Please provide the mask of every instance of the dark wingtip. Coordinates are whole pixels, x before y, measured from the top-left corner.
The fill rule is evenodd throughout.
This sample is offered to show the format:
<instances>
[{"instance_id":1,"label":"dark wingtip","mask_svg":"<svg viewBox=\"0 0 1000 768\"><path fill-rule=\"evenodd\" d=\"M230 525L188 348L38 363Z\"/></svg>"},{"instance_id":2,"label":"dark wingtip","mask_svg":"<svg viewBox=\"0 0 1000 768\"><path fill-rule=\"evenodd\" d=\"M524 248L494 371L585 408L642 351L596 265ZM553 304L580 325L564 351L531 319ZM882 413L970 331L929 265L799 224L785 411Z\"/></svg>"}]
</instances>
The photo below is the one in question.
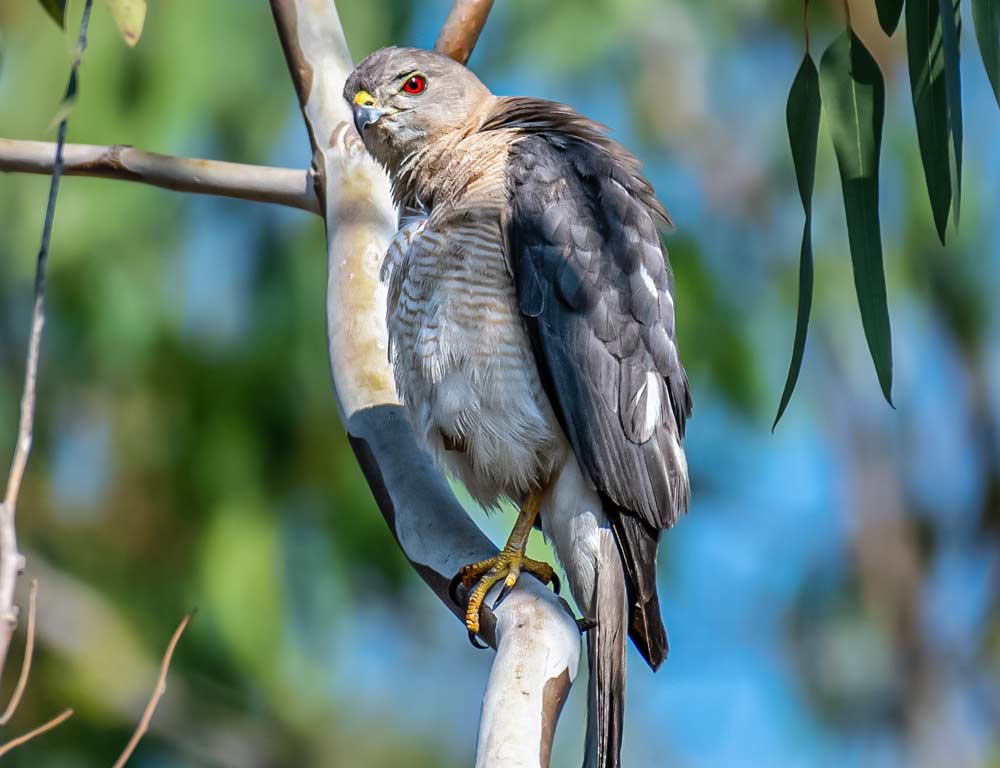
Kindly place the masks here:
<instances>
[{"instance_id":1,"label":"dark wingtip","mask_svg":"<svg viewBox=\"0 0 1000 768\"><path fill-rule=\"evenodd\" d=\"M660 668L669 655L669 646L664 646L666 647L656 649L656 651L651 653L645 657L647 662L651 669L655 672Z\"/></svg>"},{"instance_id":2,"label":"dark wingtip","mask_svg":"<svg viewBox=\"0 0 1000 768\"><path fill-rule=\"evenodd\" d=\"M658 670L669 655L669 641L665 631L657 632L637 631L633 623L630 632L630 636L640 654L654 672Z\"/></svg>"}]
</instances>

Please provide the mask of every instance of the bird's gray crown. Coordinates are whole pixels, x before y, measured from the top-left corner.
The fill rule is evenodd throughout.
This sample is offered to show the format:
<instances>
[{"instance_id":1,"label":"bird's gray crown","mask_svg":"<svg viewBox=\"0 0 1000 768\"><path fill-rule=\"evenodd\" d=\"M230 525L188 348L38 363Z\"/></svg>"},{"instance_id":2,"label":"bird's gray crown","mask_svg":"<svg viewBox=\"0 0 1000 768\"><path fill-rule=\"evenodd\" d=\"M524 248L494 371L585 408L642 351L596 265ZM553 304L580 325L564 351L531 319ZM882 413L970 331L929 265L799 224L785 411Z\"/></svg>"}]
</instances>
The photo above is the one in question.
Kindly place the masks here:
<instances>
[{"instance_id":1,"label":"bird's gray crown","mask_svg":"<svg viewBox=\"0 0 1000 768\"><path fill-rule=\"evenodd\" d=\"M392 172L403 160L443 137L468 127L471 116L479 112L485 103L494 99L489 91L473 73L461 64L443 55L417 48L392 47L377 50L362 61L346 81L343 96L353 110L355 125L369 151Z\"/></svg>"},{"instance_id":2,"label":"bird's gray crown","mask_svg":"<svg viewBox=\"0 0 1000 768\"><path fill-rule=\"evenodd\" d=\"M396 86L404 76L419 72L428 77L447 75L465 77L471 74L467 68L452 59L432 51L418 48L393 46L374 51L359 64L347 79L343 94L348 103L353 104L357 93L363 90L375 95L389 86Z\"/></svg>"}]
</instances>

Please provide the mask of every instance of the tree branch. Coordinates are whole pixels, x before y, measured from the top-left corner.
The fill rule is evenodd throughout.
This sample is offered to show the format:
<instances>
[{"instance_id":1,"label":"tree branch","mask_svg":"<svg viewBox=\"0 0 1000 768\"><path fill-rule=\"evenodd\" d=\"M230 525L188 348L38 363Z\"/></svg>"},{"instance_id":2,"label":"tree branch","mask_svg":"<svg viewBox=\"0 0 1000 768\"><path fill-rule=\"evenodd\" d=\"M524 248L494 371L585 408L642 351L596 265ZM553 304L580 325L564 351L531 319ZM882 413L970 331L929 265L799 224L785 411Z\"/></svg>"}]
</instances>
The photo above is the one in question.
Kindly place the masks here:
<instances>
[{"instance_id":1,"label":"tree branch","mask_svg":"<svg viewBox=\"0 0 1000 768\"><path fill-rule=\"evenodd\" d=\"M8 704L0 718L0 726L6 725L13 717L19 705L29 679L33 657L35 634L38 583L36 578L31 584L29 599L29 607L25 649L20 673L14 690Z\"/></svg>"},{"instance_id":2,"label":"tree branch","mask_svg":"<svg viewBox=\"0 0 1000 768\"><path fill-rule=\"evenodd\" d=\"M462 63L467 63L483 28L493 4L493 0L455 0L436 42L434 50Z\"/></svg>"},{"instance_id":3,"label":"tree branch","mask_svg":"<svg viewBox=\"0 0 1000 768\"><path fill-rule=\"evenodd\" d=\"M43 734L57 727L74 714L73 709L67 709L47 722L28 732L7 742L0 746L0 758L15 748L22 745Z\"/></svg>"},{"instance_id":4,"label":"tree branch","mask_svg":"<svg viewBox=\"0 0 1000 768\"><path fill-rule=\"evenodd\" d=\"M324 204L328 243L327 323L329 355L336 399L355 454L391 531L411 564L449 609L461 619L464 611L447 596L450 578L462 565L496 555L497 549L460 506L430 456L422 449L399 401L386 352L386 292L378 278L379 265L398 224L386 176L365 151L351 121L351 110L342 97L343 85L353 66L334 3L330 0L271 0L272 11L310 136ZM484 701L477 752L478 768L518 765L547 766L556 722L577 670L580 651L580 633L567 606L537 581L526 577L494 614L485 606L481 615L482 637L498 651ZM491 3L458 1L438 47L459 58L470 54Z\"/></svg>"},{"instance_id":5,"label":"tree branch","mask_svg":"<svg viewBox=\"0 0 1000 768\"><path fill-rule=\"evenodd\" d=\"M213 195L282 205L320 214L321 209L309 171L168 156L122 145L106 146L67 144L63 150L63 174L67 176L82 176L132 181L182 192ZM0 171L51 175L54 167L55 145L47 142L21 141L0 138Z\"/></svg>"},{"instance_id":6,"label":"tree branch","mask_svg":"<svg viewBox=\"0 0 1000 768\"><path fill-rule=\"evenodd\" d=\"M194 613L188 613L183 618L175 630L169 642L161 662L159 674L153 691L142 716L132 736L121 754L114 764L113 768L124 768L140 741L148 731L153 715L160 700L166 690L166 679L174 652L181 637Z\"/></svg>"}]
</instances>

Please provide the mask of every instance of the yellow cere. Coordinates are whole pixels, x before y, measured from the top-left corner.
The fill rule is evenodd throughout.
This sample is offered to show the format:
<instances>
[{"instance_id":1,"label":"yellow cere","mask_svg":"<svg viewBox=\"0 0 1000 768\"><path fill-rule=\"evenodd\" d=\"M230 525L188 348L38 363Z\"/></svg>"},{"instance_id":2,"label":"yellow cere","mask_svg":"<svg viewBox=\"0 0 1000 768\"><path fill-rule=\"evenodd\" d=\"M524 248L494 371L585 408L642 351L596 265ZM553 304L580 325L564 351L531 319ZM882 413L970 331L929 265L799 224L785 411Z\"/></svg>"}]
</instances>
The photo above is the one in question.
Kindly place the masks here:
<instances>
[{"instance_id":1,"label":"yellow cere","mask_svg":"<svg viewBox=\"0 0 1000 768\"><path fill-rule=\"evenodd\" d=\"M375 99L370 93L365 90L359 90L354 99L354 103L361 106L371 106L375 104Z\"/></svg>"}]
</instances>

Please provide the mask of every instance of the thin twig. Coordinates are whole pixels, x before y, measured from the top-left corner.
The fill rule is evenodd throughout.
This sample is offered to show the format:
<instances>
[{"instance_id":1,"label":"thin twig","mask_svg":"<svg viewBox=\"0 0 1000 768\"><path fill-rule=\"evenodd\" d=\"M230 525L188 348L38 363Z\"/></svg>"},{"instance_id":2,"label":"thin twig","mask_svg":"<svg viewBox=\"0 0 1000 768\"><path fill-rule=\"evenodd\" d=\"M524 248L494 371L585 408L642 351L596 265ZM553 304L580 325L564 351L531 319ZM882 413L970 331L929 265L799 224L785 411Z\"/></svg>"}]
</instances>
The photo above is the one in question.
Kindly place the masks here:
<instances>
[{"instance_id":1,"label":"thin twig","mask_svg":"<svg viewBox=\"0 0 1000 768\"><path fill-rule=\"evenodd\" d=\"M810 32L808 20L809 0L803 0L803 24L805 44L805 51L806 55L810 55Z\"/></svg>"},{"instance_id":2,"label":"thin twig","mask_svg":"<svg viewBox=\"0 0 1000 768\"><path fill-rule=\"evenodd\" d=\"M159 675L153 692L141 719L128 743L118 759L114 764L113 768L123 768L139 743L148 730L153 715L160 700L166 689L166 679L173 654L181 636L192 618L194 612L189 612L184 617L174 632L162 660Z\"/></svg>"},{"instance_id":3,"label":"thin twig","mask_svg":"<svg viewBox=\"0 0 1000 768\"><path fill-rule=\"evenodd\" d=\"M38 584L37 580L32 580L30 591L27 631L25 649L20 674L12 696L0 719L0 725L6 725L12 718L15 713L23 695L30 673L33 656L35 634L36 610Z\"/></svg>"},{"instance_id":4,"label":"thin twig","mask_svg":"<svg viewBox=\"0 0 1000 768\"><path fill-rule=\"evenodd\" d=\"M59 124L51 182L40 248L37 258L31 331L28 348L17 440L3 503L0 507L0 676L3 670L17 618L14 596L15 583L24 566L24 559L18 550L15 525L17 501L32 442L39 354L44 317L45 273L63 159L63 151L68 123L68 115L64 115ZM75 54L66 91L66 99L75 97L79 67L87 42L87 31L93 0L86 0L83 11Z\"/></svg>"},{"instance_id":5,"label":"thin twig","mask_svg":"<svg viewBox=\"0 0 1000 768\"><path fill-rule=\"evenodd\" d=\"M493 0L455 0L436 42L434 50L462 63L467 63L477 42L493 4Z\"/></svg>"},{"instance_id":6,"label":"thin twig","mask_svg":"<svg viewBox=\"0 0 1000 768\"><path fill-rule=\"evenodd\" d=\"M68 144L63 149L63 175L92 177L132 181L177 191L228 197L283 205L319 214L320 208L311 173L303 170L271 167L169 156L121 145L108 146ZM0 172L51 174L54 166L53 159L55 145L47 142L9 140L0 138Z\"/></svg>"},{"instance_id":7,"label":"thin twig","mask_svg":"<svg viewBox=\"0 0 1000 768\"><path fill-rule=\"evenodd\" d=\"M55 728L61 724L74 714L74 710L70 708L65 710L60 714L49 721L27 733L13 739L0 746L0 757L17 747Z\"/></svg>"}]
</instances>

